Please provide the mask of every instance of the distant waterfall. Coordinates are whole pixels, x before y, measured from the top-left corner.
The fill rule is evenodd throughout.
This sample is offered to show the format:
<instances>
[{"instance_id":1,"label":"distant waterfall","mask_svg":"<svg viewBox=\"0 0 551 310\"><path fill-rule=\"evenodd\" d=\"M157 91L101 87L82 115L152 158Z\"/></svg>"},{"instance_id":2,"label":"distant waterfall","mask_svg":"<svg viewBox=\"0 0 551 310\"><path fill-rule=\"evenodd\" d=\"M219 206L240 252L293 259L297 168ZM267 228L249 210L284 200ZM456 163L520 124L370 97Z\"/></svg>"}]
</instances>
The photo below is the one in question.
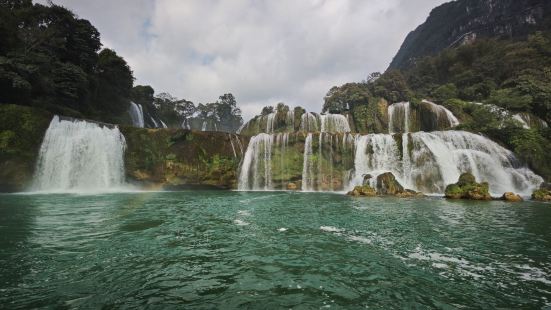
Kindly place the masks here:
<instances>
[{"instance_id":1,"label":"distant waterfall","mask_svg":"<svg viewBox=\"0 0 551 310\"><path fill-rule=\"evenodd\" d=\"M308 112L301 115L301 131L308 132L315 132L319 131L318 120L318 119L317 115L313 113Z\"/></svg>"},{"instance_id":2,"label":"distant waterfall","mask_svg":"<svg viewBox=\"0 0 551 310\"><path fill-rule=\"evenodd\" d=\"M130 103L129 112L132 122L133 126L135 127L144 128L145 125L144 120L144 115L142 106L131 101Z\"/></svg>"},{"instance_id":3,"label":"distant waterfall","mask_svg":"<svg viewBox=\"0 0 551 310\"><path fill-rule=\"evenodd\" d=\"M402 132L407 133L410 129L410 102L401 102L399 103L394 103L388 107L389 126L389 133Z\"/></svg>"},{"instance_id":4,"label":"distant waterfall","mask_svg":"<svg viewBox=\"0 0 551 310\"><path fill-rule=\"evenodd\" d=\"M446 108L426 100L422 100L423 103L428 105L432 111L436 116L436 123L439 124L443 123L444 124L449 128L454 127L460 124L459 120L457 119L453 113Z\"/></svg>"},{"instance_id":5,"label":"distant waterfall","mask_svg":"<svg viewBox=\"0 0 551 310\"><path fill-rule=\"evenodd\" d=\"M321 132L338 133L346 133L351 131L348 121L347 117L341 114L327 114L323 115L320 115L321 123Z\"/></svg>"},{"instance_id":6,"label":"distant waterfall","mask_svg":"<svg viewBox=\"0 0 551 310\"><path fill-rule=\"evenodd\" d=\"M124 184L124 162L123 157L126 144L124 137L117 127L110 128L106 126L80 120L64 120L56 116L52 120L42 143L37 164L32 190L39 191L68 192L77 191L96 191L111 190L120 187Z\"/></svg>"},{"instance_id":7,"label":"distant waterfall","mask_svg":"<svg viewBox=\"0 0 551 310\"><path fill-rule=\"evenodd\" d=\"M479 182L486 181L490 183L490 191L495 195L500 195L507 191L513 191L522 195L529 195L544 180L527 168L521 167L512 153L494 142L482 136L462 131L441 131L430 133L420 132L408 134L412 139L404 138L407 134L402 135L402 146L398 145L392 135L372 135L360 136L356 142L355 172L352 184L361 184L364 174L370 174L374 177L383 172L392 172L400 183L406 187L426 193L443 194L446 185L457 182L459 175L464 172L471 172Z\"/></svg>"},{"instance_id":8,"label":"distant waterfall","mask_svg":"<svg viewBox=\"0 0 551 310\"><path fill-rule=\"evenodd\" d=\"M274 132L274 123L276 114L274 111L266 116L266 133L270 134Z\"/></svg>"}]
</instances>

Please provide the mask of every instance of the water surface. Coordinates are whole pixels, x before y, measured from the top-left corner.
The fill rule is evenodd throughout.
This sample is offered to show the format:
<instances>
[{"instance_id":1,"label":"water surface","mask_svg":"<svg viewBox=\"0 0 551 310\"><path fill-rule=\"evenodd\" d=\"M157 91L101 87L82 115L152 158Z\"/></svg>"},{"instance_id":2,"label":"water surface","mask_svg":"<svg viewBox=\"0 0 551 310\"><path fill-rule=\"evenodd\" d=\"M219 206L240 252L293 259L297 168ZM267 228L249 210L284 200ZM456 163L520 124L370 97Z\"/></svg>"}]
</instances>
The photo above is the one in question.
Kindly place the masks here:
<instances>
[{"instance_id":1,"label":"water surface","mask_svg":"<svg viewBox=\"0 0 551 310\"><path fill-rule=\"evenodd\" d=\"M551 306L551 205L534 203L511 204L500 202L452 202L435 198L404 200L388 198L357 199L335 194L274 192L260 193L195 191L90 195L0 195L0 304L6 308L209 308L292 308L296 309L343 308L437 308L448 309L460 307L493 308L545 308Z\"/></svg>"}]
</instances>

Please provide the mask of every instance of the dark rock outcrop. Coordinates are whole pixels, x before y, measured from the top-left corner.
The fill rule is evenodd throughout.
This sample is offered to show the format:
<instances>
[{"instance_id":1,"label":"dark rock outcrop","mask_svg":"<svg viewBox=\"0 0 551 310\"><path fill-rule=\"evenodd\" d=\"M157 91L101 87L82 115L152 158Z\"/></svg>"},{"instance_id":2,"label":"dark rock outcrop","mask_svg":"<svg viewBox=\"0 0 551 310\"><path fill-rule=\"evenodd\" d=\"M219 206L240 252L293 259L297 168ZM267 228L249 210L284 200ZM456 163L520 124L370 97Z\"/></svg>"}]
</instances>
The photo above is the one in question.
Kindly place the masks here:
<instances>
[{"instance_id":1,"label":"dark rock outcrop","mask_svg":"<svg viewBox=\"0 0 551 310\"><path fill-rule=\"evenodd\" d=\"M449 199L458 199L481 200L493 200L489 192L489 185L487 182L477 183L475 178L472 174L468 173L462 173L457 183L448 185L445 190L445 197Z\"/></svg>"},{"instance_id":2,"label":"dark rock outcrop","mask_svg":"<svg viewBox=\"0 0 551 310\"><path fill-rule=\"evenodd\" d=\"M460 0L446 3L432 10L426 21L408 34L400 49L390 65L389 69L401 69L406 68L414 64L416 59L426 56L433 55L447 48L470 43L480 38L516 38L525 36L535 31L549 29L551 8L551 2L547 0Z\"/></svg>"},{"instance_id":3,"label":"dark rock outcrop","mask_svg":"<svg viewBox=\"0 0 551 310\"><path fill-rule=\"evenodd\" d=\"M395 195L404 191L403 186L397 181L392 173L388 172L377 176L377 193L380 195Z\"/></svg>"}]
</instances>

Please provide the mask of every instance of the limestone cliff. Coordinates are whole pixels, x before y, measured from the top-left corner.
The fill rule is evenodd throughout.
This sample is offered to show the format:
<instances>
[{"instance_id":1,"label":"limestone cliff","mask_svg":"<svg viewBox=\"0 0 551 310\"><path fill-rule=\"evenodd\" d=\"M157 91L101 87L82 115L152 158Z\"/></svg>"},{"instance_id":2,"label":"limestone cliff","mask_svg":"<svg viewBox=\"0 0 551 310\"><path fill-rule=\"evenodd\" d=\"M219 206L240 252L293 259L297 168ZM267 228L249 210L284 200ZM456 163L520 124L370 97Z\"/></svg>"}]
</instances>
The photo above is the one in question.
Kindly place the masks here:
<instances>
[{"instance_id":1,"label":"limestone cliff","mask_svg":"<svg viewBox=\"0 0 551 310\"><path fill-rule=\"evenodd\" d=\"M433 55L446 48L470 43L480 38L521 38L535 31L548 29L551 24L551 2L547 0L460 0L446 3L432 10L427 20L408 35L390 65L389 69L402 69L408 67L417 59L424 56Z\"/></svg>"}]
</instances>

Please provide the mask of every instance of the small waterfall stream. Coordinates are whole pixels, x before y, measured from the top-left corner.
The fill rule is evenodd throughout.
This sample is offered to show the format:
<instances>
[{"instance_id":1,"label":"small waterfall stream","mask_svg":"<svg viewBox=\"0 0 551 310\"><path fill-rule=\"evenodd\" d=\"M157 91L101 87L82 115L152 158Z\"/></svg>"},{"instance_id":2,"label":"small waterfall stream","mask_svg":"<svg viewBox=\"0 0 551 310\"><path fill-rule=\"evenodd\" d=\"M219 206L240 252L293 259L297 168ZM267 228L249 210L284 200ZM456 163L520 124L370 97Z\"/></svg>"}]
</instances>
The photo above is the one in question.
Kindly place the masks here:
<instances>
[{"instance_id":1,"label":"small waterfall stream","mask_svg":"<svg viewBox=\"0 0 551 310\"><path fill-rule=\"evenodd\" d=\"M108 191L120 188L124 185L124 162L123 157L126 144L125 139L117 127L110 127L81 120L65 120L55 116L52 120L42 143L37 164L32 190L37 191L57 192Z\"/></svg>"},{"instance_id":2,"label":"small waterfall stream","mask_svg":"<svg viewBox=\"0 0 551 310\"><path fill-rule=\"evenodd\" d=\"M131 101L130 103L129 112L132 122L133 126L135 127L144 128L145 124L144 119L144 115L142 106Z\"/></svg>"}]
</instances>

